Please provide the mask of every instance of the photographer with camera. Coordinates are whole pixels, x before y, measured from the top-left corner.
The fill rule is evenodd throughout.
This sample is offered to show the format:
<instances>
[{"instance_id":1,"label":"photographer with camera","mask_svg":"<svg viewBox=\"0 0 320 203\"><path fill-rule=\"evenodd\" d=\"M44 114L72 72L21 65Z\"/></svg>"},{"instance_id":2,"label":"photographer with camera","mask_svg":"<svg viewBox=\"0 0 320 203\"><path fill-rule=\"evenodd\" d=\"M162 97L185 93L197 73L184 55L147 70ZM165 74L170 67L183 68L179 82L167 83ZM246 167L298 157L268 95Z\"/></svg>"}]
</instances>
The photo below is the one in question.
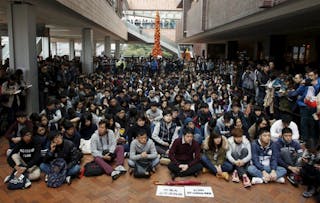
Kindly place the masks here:
<instances>
[{"instance_id":1,"label":"photographer with camera","mask_svg":"<svg viewBox=\"0 0 320 203\"><path fill-rule=\"evenodd\" d=\"M122 145L117 145L117 141L112 130L108 129L110 127L108 122L105 120L101 120L98 125L98 130L92 135L91 140L91 152L94 157L95 162L104 170L106 174L111 175L112 179L115 180L122 174L126 173L126 170L123 165L124 161L124 149ZM110 163L114 161L116 158L116 167L113 169Z\"/></svg>"}]
</instances>

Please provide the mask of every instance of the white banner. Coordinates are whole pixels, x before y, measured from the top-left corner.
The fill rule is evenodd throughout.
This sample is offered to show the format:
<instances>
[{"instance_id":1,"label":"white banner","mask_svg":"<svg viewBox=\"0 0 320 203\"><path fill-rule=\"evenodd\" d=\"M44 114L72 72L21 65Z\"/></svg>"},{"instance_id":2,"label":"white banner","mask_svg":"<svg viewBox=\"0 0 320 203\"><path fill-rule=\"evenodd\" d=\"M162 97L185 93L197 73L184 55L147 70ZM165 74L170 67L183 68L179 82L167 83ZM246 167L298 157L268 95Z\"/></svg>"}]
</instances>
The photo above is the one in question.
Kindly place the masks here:
<instances>
[{"instance_id":1,"label":"white banner","mask_svg":"<svg viewBox=\"0 0 320 203\"><path fill-rule=\"evenodd\" d=\"M164 186L160 185L157 187L156 196L162 196L173 197L184 198L185 196L185 194L184 187L170 186Z\"/></svg>"},{"instance_id":2,"label":"white banner","mask_svg":"<svg viewBox=\"0 0 320 203\"><path fill-rule=\"evenodd\" d=\"M209 197L213 198L214 196L213 192L211 187L205 186L207 187L201 186L187 186L183 187L185 188L185 196L188 197Z\"/></svg>"}]
</instances>

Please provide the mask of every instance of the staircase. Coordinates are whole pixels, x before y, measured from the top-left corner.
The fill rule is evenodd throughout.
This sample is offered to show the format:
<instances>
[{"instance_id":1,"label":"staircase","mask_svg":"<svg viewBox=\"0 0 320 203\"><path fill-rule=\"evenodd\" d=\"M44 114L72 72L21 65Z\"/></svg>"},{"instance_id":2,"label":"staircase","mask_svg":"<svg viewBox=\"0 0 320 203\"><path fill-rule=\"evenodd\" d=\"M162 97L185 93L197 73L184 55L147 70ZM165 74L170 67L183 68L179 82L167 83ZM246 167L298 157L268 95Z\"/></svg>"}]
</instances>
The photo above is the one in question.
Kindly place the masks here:
<instances>
[{"instance_id":1,"label":"staircase","mask_svg":"<svg viewBox=\"0 0 320 203\"><path fill-rule=\"evenodd\" d=\"M143 29L141 29L138 27L126 21L124 21L127 27L129 33L143 41L148 44L153 44L154 42L154 37L144 32ZM160 45L167 50L178 55L179 57L179 51L178 44L169 39L168 39L165 37L161 36Z\"/></svg>"}]
</instances>

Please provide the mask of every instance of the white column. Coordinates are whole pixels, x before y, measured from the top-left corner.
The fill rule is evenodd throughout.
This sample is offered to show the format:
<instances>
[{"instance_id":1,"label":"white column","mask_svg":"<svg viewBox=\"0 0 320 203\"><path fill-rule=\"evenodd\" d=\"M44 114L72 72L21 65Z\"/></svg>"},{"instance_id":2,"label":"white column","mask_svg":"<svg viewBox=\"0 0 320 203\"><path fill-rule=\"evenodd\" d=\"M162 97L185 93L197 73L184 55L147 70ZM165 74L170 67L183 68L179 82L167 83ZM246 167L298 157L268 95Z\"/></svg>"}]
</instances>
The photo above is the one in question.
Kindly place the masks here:
<instances>
[{"instance_id":1,"label":"white column","mask_svg":"<svg viewBox=\"0 0 320 203\"><path fill-rule=\"evenodd\" d=\"M115 51L114 55L116 59L119 59L120 57L120 42L121 41L117 40L115 42Z\"/></svg>"},{"instance_id":2,"label":"white column","mask_svg":"<svg viewBox=\"0 0 320 203\"><path fill-rule=\"evenodd\" d=\"M69 42L69 60L73 60L75 56L75 43L73 39L70 39Z\"/></svg>"},{"instance_id":3,"label":"white column","mask_svg":"<svg viewBox=\"0 0 320 203\"><path fill-rule=\"evenodd\" d=\"M104 47L104 52L107 57L110 57L111 55L111 40L110 36L105 36L104 45L105 49Z\"/></svg>"},{"instance_id":4,"label":"white column","mask_svg":"<svg viewBox=\"0 0 320 203\"><path fill-rule=\"evenodd\" d=\"M35 10L33 6L29 4L23 2L18 4L12 3L9 5L8 16L8 26L10 50L10 69L22 69L24 73L24 78L26 82L31 84L32 86L28 92L26 101L27 113L35 112L39 112L38 80L37 56L36 55L36 25Z\"/></svg>"},{"instance_id":5,"label":"white column","mask_svg":"<svg viewBox=\"0 0 320 203\"><path fill-rule=\"evenodd\" d=\"M2 49L2 36L0 36L0 65L4 64L1 62L3 62Z\"/></svg>"},{"instance_id":6,"label":"white column","mask_svg":"<svg viewBox=\"0 0 320 203\"><path fill-rule=\"evenodd\" d=\"M93 56L96 56L97 54L97 42L95 39L93 42Z\"/></svg>"},{"instance_id":7,"label":"white column","mask_svg":"<svg viewBox=\"0 0 320 203\"><path fill-rule=\"evenodd\" d=\"M45 60L48 56L49 58L50 52L50 41L49 37L42 37L42 56Z\"/></svg>"},{"instance_id":8,"label":"white column","mask_svg":"<svg viewBox=\"0 0 320 203\"><path fill-rule=\"evenodd\" d=\"M82 69L83 73L92 73L93 71L93 32L91 28L84 28L82 34Z\"/></svg>"}]
</instances>

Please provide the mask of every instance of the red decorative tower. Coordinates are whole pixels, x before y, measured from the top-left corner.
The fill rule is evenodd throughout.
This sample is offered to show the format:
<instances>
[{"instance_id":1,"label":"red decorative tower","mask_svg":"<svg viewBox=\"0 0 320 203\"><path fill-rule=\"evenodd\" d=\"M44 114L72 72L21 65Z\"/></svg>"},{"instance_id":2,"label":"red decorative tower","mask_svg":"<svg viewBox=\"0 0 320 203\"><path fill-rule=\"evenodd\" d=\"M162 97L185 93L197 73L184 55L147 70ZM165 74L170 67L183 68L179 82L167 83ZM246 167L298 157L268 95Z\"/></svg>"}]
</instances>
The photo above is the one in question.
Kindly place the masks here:
<instances>
[{"instance_id":1,"label":"red decorative tower","mask_svg":"<svg viewBox=\"0 0 320 203\"><path fill-rule=\"evenodd\" d=\"M155 20L155 24L154 41L154 46L152 50L152 56L156 57L161 56L162 56L162 53L160 43L160 18L159 13L157 10Z\"/></svg>"}]
</instances>

